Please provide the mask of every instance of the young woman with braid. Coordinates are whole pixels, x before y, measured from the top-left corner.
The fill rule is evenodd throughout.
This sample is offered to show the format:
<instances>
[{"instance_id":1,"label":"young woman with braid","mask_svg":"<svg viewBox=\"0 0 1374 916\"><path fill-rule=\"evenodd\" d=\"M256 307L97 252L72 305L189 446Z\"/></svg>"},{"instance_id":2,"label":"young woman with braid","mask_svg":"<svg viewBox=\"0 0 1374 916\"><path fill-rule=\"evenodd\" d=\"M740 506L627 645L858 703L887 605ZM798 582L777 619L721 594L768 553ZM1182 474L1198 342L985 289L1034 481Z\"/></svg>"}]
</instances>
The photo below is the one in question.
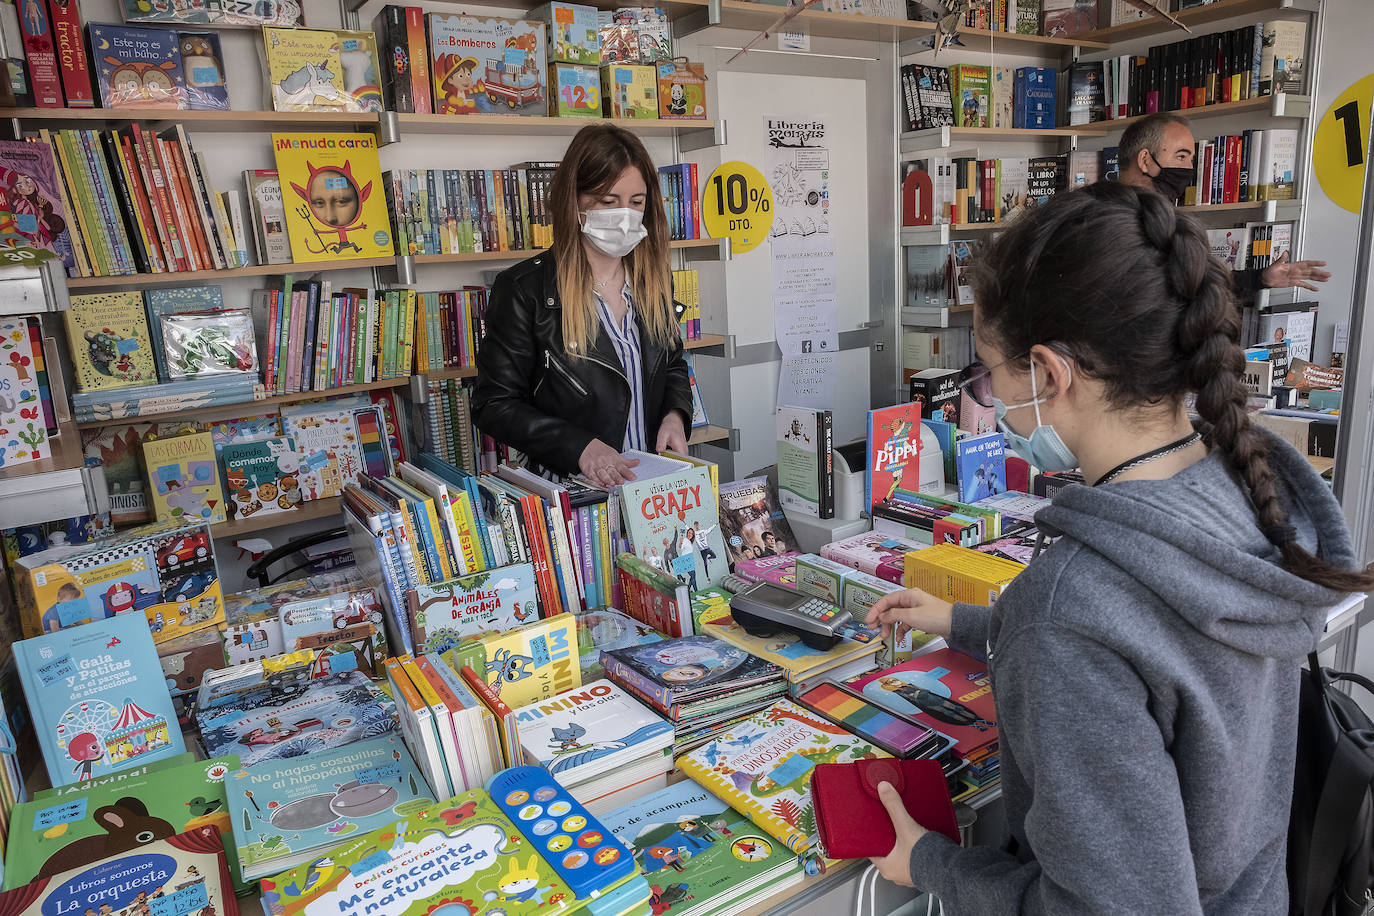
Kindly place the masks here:
<instances>
[{"instance_id":1,"label":"young woman with braid","mask_svg":"<svg viewBox=\"0 0 1374 916\"><path fill-rule=\"evenodd\" d=\"M1106 183L1055 197L1006 230L984 259L976 283L975 340L989 377L999 425L1016 451L1045 471L1080 467L1089 485L1066 487L1035 518L1041 529L1061 536L1016 579L993 608L943 603L914 589L891 596L874 607L869 624L939 633L964 652L987 657L996 703L1003 789L1011 835L1007 849L962 848L915 825L891 790L881 791L898 832L896 848L874 864L887 879L934 893L952 914L1051 913L1286 914L1285 842L1293 775L1300 664L1322 631L1326 610L1347 592L1374 587L1371 570L1359 571L1338 503L1301 454L1248 420L1236 310L1225 269L1210 253L1204 231L1155 192ZM1196 392L1196 431L1183 403Z\"/></svg>"}]
</instances>

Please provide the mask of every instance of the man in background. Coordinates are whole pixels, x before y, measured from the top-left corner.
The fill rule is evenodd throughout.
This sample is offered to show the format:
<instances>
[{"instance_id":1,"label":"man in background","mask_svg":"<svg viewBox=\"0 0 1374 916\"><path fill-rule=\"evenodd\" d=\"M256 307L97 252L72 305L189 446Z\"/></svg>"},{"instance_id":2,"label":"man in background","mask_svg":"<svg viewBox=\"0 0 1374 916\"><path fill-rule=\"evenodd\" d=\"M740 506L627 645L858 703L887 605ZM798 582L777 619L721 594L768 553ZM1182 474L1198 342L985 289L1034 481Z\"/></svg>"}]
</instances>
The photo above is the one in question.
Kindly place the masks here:
<instances>
[{"instance_id":1,"label":"man in background","mask_svg":"<svg viewBox=\"0 0 1374 916\"><path fill-rule=\"evenodd\" d=\"M1153 189L1176 202L1195 181L1195 141L1187 120L1178 114L1159 112L1143 118L1126 127L1118 147L1119 181L1133 186ZM1327 262L1316 260L1291 261L1287 251L1268 268L1233 271L1233 285L1238 295L1249 296L1261 288L1299 287L1312 291L1319 290L1315 284L1329 280L1332 273L1323 269Z\"/></svg>"}]
</instances>

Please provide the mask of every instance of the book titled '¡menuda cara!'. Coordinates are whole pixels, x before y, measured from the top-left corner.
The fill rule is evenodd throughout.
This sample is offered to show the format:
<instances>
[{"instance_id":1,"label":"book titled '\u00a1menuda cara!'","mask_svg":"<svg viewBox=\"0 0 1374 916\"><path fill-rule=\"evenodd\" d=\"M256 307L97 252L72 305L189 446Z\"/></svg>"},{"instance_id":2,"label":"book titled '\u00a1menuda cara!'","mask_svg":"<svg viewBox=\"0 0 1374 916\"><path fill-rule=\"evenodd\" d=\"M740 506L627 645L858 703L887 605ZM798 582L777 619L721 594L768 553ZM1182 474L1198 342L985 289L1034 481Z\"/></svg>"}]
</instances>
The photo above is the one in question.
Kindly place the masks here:
<instances>
[{"instance_id":1,"label":"book titled '\u00a1menuda cara!'","mask_svg":"<svg viewBox=\"0 0 1374 916\"><path fill-rule=\"evenodd\" d=\"M124 614L14 643L14 650L25 694L52 785L57 786L102 776L121 769L179 754L186 751L146 619L140 614Z\"/></svg>"}]
</instances>

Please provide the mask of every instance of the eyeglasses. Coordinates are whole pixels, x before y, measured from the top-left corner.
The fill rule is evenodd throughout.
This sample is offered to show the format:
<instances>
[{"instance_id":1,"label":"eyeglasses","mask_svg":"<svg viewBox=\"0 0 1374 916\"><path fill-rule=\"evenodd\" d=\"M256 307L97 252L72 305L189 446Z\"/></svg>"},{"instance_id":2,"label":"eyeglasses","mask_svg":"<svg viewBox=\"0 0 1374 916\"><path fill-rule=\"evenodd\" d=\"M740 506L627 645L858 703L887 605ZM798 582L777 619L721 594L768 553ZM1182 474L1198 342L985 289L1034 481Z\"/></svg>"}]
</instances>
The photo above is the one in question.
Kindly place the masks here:
<instances>
[{"instance_id":1,"label":"eyeglasses","mask_svg":"<svg viewBox=\"0 0 1374 916\"><path fill-rule=\"evenodd\" d=\"M1029 351L1018 356L1010 357L990 368L977 359L960 371L957 388L966 393L979 405L986 408L993 408L990 377L993 370L1024 358L1029 355ZM1058 348L1054 343L1048 346Z\"/></svg>"}]
</instances>

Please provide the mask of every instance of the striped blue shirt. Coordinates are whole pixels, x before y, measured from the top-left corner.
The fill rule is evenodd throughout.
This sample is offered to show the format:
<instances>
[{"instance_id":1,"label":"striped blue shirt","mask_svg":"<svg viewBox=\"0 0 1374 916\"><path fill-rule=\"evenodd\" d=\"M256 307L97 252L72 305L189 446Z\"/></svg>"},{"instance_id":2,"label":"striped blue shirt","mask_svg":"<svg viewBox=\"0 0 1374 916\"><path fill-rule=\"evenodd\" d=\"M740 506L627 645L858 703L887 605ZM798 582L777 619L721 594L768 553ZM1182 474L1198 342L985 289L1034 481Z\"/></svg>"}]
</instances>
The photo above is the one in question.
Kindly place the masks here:
<instances>
[{"instance_id":1,"label":"striped blue shirt","mask_svg":"<svg viewBox=\"0 0 1374 916\"><path fill-rule=\"evenodd\" d=\"M639 334L635 319L634 302L628 280L621 291L627 309L624 318L618 323L603 298L597 293L598 311L601 323L611 341L629 383L630 395L629 414L621 450L647 450L646 426L644 412L643 376Z\"/></svg>"}]
</instances>

